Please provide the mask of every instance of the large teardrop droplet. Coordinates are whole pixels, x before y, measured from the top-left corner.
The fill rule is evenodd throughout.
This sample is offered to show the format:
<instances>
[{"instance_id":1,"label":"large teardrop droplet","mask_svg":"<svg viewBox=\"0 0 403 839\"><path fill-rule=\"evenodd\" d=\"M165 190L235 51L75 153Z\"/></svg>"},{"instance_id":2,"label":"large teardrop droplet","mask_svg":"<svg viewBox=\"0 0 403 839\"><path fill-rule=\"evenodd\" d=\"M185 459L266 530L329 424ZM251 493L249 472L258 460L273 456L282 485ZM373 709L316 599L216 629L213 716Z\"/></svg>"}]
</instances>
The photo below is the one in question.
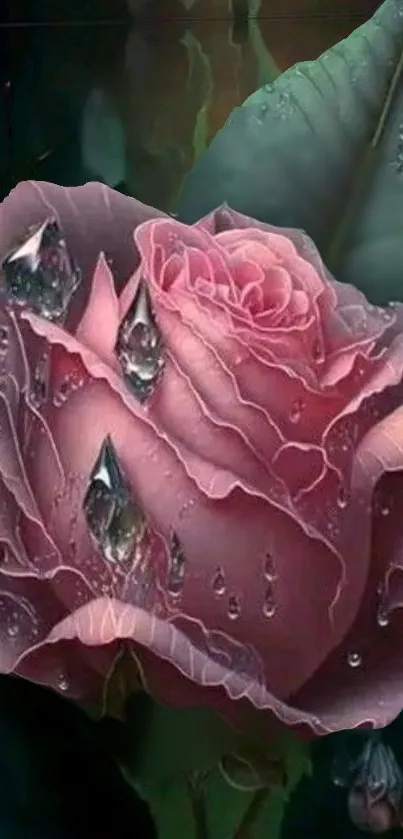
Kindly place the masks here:
<instances>
[{"instance_id":1,"label":"large teardrop droplet","mask_svg":"<svg viewBox=\"0 0 403 839\"><path fill-rule=\"evenodd\" d=\"M113 444L109 434L103 442L97 459L91 472L83 504L83 509L93 543L107 561L114 563L123 563L129 560L145 535L147 527L146 518L141 508L136 502L123 476Z\"/></svg>"},{"instance_id":2,"label":"large teardrop droplet","mask_svg":"<svg viewBox=\"0 0 403 839\"><path fill-rule=\"evenodd\" d=\"M37 314L52 321L63 321L72 297L81 281L81 274L73 259L69 253L64 235L55 219L50 218L39 226L31 230L25 241L13 249L4 259L1 266L6 295L11 303L27 306Z\"/></svg>"},{"instance_id":3,"label":"large teardrop droplet","mask_svg":"<svg viewBox=\"0 0 403 839\"><path fill-rule=\"evenodd\" d=\"M119 328L115 349L115 352L132 391L138 400L142 403L153 393L164 368L165 362L162 343L162 337L153 313L147 284L141 279L131 305Z\"/></svg>"}]
</instances>

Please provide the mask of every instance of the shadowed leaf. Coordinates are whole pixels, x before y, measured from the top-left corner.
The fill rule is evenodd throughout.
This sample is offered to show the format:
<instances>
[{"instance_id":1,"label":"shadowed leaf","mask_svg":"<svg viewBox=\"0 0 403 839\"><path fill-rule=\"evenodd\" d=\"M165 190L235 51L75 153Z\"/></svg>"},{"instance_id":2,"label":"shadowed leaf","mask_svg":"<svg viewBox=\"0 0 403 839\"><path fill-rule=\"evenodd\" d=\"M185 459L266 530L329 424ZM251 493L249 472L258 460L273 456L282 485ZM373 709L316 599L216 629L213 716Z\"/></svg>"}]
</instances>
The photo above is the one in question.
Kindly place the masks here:
<instances>
[{"instance_id":1,"label":"shadowed leaf","mask_svg":"<svg viewBox=\"0 0 403 839\"><path fill-rule=\"evenodd\" d=\"M382 303L400 296L403 239L401 235L403 220L403 0L386 0L373 18L315 61L296 64L271 84L260 89L231 114L226 124L187 177L176 210L181 220L191 223L225 201L236 210L272 224L304 229L316 243L329 267L338 279L355 284L373 301Z\"/></svg>"}]
</instances>

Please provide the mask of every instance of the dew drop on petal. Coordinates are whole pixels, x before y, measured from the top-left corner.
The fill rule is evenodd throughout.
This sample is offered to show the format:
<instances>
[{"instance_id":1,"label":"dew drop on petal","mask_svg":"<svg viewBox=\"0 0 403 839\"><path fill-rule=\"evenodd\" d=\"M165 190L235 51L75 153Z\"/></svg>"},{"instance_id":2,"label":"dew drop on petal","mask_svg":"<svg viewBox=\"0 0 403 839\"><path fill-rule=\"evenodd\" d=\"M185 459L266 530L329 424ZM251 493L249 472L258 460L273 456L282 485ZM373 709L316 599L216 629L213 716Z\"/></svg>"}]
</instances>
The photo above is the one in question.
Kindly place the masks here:
<instances>
[{"instance_id":1,"label":"dew drop on petal","mask_svg":"<svg viewBox=\"0 0 403 839\"><path fill-rule=\"evenodd\" d=\"M131 305L119 328L115 349L116 356L119 361L131 391L140 403L144 402L154 391L165 365L165 360L163 351L162 336L155 319L152 309L148 287L145 281L140 281Z\"/></svg>"},{"instance_id":2,"label":"dew drop on petal","mask_svg":"<svg viewBox=\"0 0 403 839\"><path fill-rule=\"evenodd\" d=\"M180 595L183 588L186 572L186 559L184 551L177 534L173 531L171 538L171 542L169 554L168 574L167 587L168 591L172 596L176 597Z\"/></svg>"},{"instance_id":3,"label":"dew drop on petal","mask_svg":"<svg viewBox=\"0 0 403 839\"><path fill-rule=\"evenodd\" d=\"M6 355L9 347L9 332L7 326L4 325L0 327L0 356L3 357Z\"/></svg>"},{"instance_id":4,"label":"dew drop on petal","mask_svg":"<svg viewBox=\"0 0 403 839\"><path fill-rule=\"evenodd\" d=\"M97 459L91 472L83 504L83 509L90 535L95 546L107 561L113 563L122 563L132 558L136 548L144 538L147 528L146 518L141 508L136 502L123 476L112 441L109 434L103 442Z\"/></svg>"},{"instance_id":5,"label":"dew drop on petal","mask_svg":"<svg viewBox=\"0 0 403 839\"><path fill-rule=\"evenodd\" d=\"M268 551L265 555L263 566L263 574L266 580L269 581L276 579L277 575L274 559Z\"/></svg>"},{"instance_id":6,"label":"dew drop on petal","mask_svg":"<svg viewBox=\"0 0 403 839\"><path fill-rule=\"evenodd\" d=\"M346 489L343 484L342 486L341 484L337 497L337 503L339 508L342 509L346 508L348 501L348 494Z\"/></svg>"},{"instance_id":7,"label":"dew drop on petal","mask_svg":"<svg viewBox=\"0 0 403 839\"><path fill-rule=\"evenodd\" d=\"M357 652L349 652L347 658L348 663L351 668L357 668L361 667L362 663L362 659L361 655Z\"/></svg>"},{"instance_id":8,"label":"dew drop on petal","mask_svg":"<svg viewBox=\"0 0 403 839\"><path fill-rule=\"evenodd\" d=\"M226 585L224 572L222 568L217 568L213 575L212 582L212 586L214 594L218 596L223 596L226 591Z\"/></svg>"},{"instance_id":9,"label":"dew drop on petal","mask_svg":"<svg viewBox=\"0 0 403 839\"><path fill-rule=\"evenodd\" d=\"M240 617L241 612L241 608L240 604L239 599L236 595L230 595L228 601L228 612L227 612L229 619L235 620Z\"/></svg>"},{"instance_id":10,"label":"dew drop on petal","mask_svg":"<svg viewBox=\"0 0 403 839\"><path fill-rule=\"evenodd\" d=\"M62 692L66 692L69 690L70 686L69 682L66 675L67 674L61 673L58 678L58 687Z\"/></svg>"},{"instance_id":11,"label":"dew drop on petal","mask_svg":"<svg viewBox=\"0 0 403 839\"><path fill-rule=\"evenodd\" d=\"M50 357L44 353L36 365L31 378L31 384L29 397L31 403L34 408L39 409L47 400L49 391L50 369Z\"/></svg>"},{"instance_id":12,"label":"dew drop on petal","mask_svg":"<svg viewBox=\"0 0 403 839\"><path fill-rule=\"evenodd\" d=\"M385 608L381 606L378 610L377 615L377 623L379 627L384 628L388 626L390 621L390 617L388 613Z\"/></svg>"},{"instance_id":13,"label":"dew drop on petal","mask_svg":"<svg viewBox=\"0 0 403 839\"><path fill-rule=\"evenodd\" d=\"M297 424L300 420L305 406L303 401L300 399L296 399L291 407L290 416L290 421Z\"/></svg>"},{"instance_id":14,"label":"dew drop on petal","mask_svg":"<svg viewBox=\"0 0 403 839\"><path fill-rule=\"evenodd\" d=\"M272 583L269 583L267 587L264 595L263 606L263 615L267 618L271 618L275 616L276 610L276 606L274 594L274 588Z\"/></svg>"}]
</instances>

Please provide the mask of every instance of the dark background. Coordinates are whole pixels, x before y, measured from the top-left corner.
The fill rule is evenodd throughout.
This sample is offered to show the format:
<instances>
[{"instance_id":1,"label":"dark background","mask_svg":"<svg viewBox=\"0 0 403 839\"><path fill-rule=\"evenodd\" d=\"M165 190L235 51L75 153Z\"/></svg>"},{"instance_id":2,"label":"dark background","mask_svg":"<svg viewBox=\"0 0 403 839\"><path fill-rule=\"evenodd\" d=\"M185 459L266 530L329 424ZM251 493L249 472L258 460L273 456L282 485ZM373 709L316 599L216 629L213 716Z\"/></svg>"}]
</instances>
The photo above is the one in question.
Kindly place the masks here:
<instances>
[{"instance_id":1,"label":"dark background","mask_svg":"<svg viewBox=\"0 0 403 839\"><path fill-rule=\"evenodd\" d=\"M272 79L273 66L280 72L300 60L312 59L344 37L371 15L378 4L372 0L260 0L235 0L190 0L187 5L179 0L2 0L0 36L0 193L2 198L20 180L31 178L45 179L72 186L93 179L104 181L152 205L167 209L174 203L184 176L198 155L227 118L230 112L261 84Z\"/></svg>"}]
</instances>

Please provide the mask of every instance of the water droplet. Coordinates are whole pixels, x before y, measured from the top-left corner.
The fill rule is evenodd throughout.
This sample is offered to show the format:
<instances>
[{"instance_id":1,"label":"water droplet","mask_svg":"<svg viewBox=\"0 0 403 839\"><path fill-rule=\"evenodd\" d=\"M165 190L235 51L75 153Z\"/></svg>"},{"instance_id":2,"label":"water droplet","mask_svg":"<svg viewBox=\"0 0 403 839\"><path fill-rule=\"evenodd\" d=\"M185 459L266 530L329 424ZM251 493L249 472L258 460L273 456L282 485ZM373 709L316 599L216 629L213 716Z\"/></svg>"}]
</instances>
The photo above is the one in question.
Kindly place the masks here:
<instances>
[{"instance_id":1,"label":"water droplet","mask_svg":"<svg viewBox=\"0 0 403 839\"><path fill-rule=\"evenodd\" d=\"M228 616L231 620L235 620L239 618L241 612L241 608L239 600L236 595L230 595L228 601Z\"/></svg>"},{"instance_id":2,"label":"water droplet","mask_svg":"<svg viewBox=\"0 0 403 839\"><path fill-rule=\"evenodd\" d=\"M380 513L383 517L387 517L390 513L390 508L386 505L382 505L380 508Z\"/></svg>"},{"instance_id":3,"label":"water droplet","mask_svg":"<svg viewBox=\"0 0 403 839\"><path fill-rule=\"evenodd\" d=\"M9 334L8 327L3 325L4 326L0 326L0 356L4 357L7 353L9 346Z\"/></svg>"},{"instance_id":4,"label":"water droplet","mask_svg":"<svg viewBox=\"0 0 403 839\"><path fill-rule=\"evenodd\" d=\"M291 408L290 417L291 422L296 423L300 421L303 411L305 406L303 400L297 398L294 402Z\"/></svg>"},{"instance_id":5,"label":"water droplet","mask_svg":"<svg viewBox=\"0 0 403 839\"><path fill-rule=\"evenodd\" d=\"M289 92L281 92L278 98L278 102L276 106L276 112L277 116L281 119L285 119L291 116L294 112L295 107Z\"/></svg>"},{"instance_id":6,"label":"water droplet","mask_svg":"<svg viewBox=\"0 0 403 839\"><path fill-rule=\"evenodd\" d=\"M66 242L59 226L55 219L51 218L29 232L28 238L9 253L2 263L2 268L7 296L11 303L28 306L39 315L53 321L63 320L72 297L81 282L80 271L69 254Z\"/></svg>"},{"instance_id":7,"label":"water droplet","mask_svg":"<svg viewBox=\"0 0 403 839\"><path fill-rule=\"evenodd\" d=\"M403 171L403 153L402 151L398 151L396 158L393 162L393 167L398 174L401 174Z\"/></svg>"},{"instance_id":8,"label":"water droplet","mask_svg":"<svg viewBox=\"0 0 403 839\"><path fill-rule=\"evenodd\" d=\"M63 692L67 692L69 690L70 686L69 682L65 674L61 673L58 678L58 685L59 689Z\"/></svg>"},{"instance_id":9,"label":"water droplet","mask_svg":"<svg viewBox=\"0 0 403 839\"><path fill-rule=\"evenodd\" d=\"M222 568L217 568L214 573L212 581L212 587L215 595L220 596L224 595L226 591L226 585L224 572Z\"/></svg>"},{"instance_id":10,"label":"water droplet","mask_svg":"<svg viewBox=\"0 0 403 839\"><path fill-rule=\"evenodd\" d=\"M147 526L145 515L134 499L120 469L118 458L109 434L103 442L97 459L89 477L89 483L82 506L92 540L96 547L109 562L116 563L125 562L131 558L135 549L145 536Z\"/></svg>"},{"instance_id":11,"label":"water droplet","mask_svg":"<svg viewBox=\"0 0 403 839\"><path fill-rule=\"evenodd\" d=\"M344 485L341 485L339 489L338 495L337 498L337 503L340 509L342 509L346 508L348 501L348 494L346 489Z\"/></svg>"},{"instance_id":12,"label":"water droplet","mask_svg":"<svg viewBox=\"0 0 403 839\"><path fill-rule=\"evenodd\" d=\"M152 311L150 297L147 285L144 281L140 281L133 301L127 314L120 325L115 352L132 391L138 400L142 402L152 394L163 371L165 363L162 344L162 337L157 325Z\"/></svg>"},{"instance_id":13,"label":"water droplet","mask_svg":"<svg viewBox=\"0 0 403 839\"><path fill-rule=\"evenodd\" d=\"M169 556L168 579L167 587L169 592L172 596L179 596L183 588L186 571L186 558L182 546L176 533L174 531L171 538L171 543Z\"/></svg>"},{"instance_id":14,"label":"water droplet","mask_svg":"<svg viewBox=\"0 0 403 839\"><path fill-rule=\"evenodd\" d=\"M321 341L318 339L316 339L313 344L312 349L312 356L315 363L319 363L318 362L323 360L323 351Z\"/></svg>"},{"instance_id":15,"label":"water droplet","mask_svg":"<svg viewBox=\"0 0 403 839\"><path fill-rule=\"evenodd\" d=\"M263 615L268 618L274 617L276 610L276 605L274 595L274 588L272 583L269 583L266 589L264 597L263 606Z\"/></svg>"},{"instance_id":16,"label":"water droplet","mask_svg":"<svg viewBox=\"0 0 403 839\"><path fill-rule=\"evenodd\" d=\"M385 608L386 607L380 606L377 613L377 623L379 627L383 628L388 626L390 621L390 617L389 614Z\"/></svg>"},{"instance_id":17,"label":"water droplet","mask_svg":"<svg viewBox=\"0 0 403 839\"><path fill-rule=\"evenodd\" d=\"M12 638L16 637L19 633L19 628L17 624L13 623L14 624L10 624L7 628L7 633L10 638Z\"/></svg>"},{"instance_id":18,"label":"water droplet","mask_svg":"<svg viewBox=\"0 0 403 839\"><path fill-rule=\"evenodd\" d=\"M266 580L270 581L270 582L277 578L277 574L274 560L271 554L268 551L265 555L263 567L263 574Z\"/></svg>"},{"instance_id":19,"label":"water droplet","mask_svg":"<svg viewBox=\"0 0 403 839\"><path fill-rule=\"evenodd\" d=\"M30 391L30 400L33 407L40 408L46 401L48 396L49 388L50 360L48 356L44 354L36 366L33 374Z\"/></svg>"},{"instance_id":20,"label":"water droplet","mask_svg":"<svg viewBox=\"0 0 403 839\"><path fill-rule=\"evenodd\" d=\"M66 376L62 381L53 396L53 403L55 407L61 407L66 402L68 398L74 390L72 377Z\"/></svg>"},{"instance_id":21,"label":"water droplet","mask_svg":"<svg viewBox=\"0 0 403 839\"><path fill-rule=\"evenodd\" d=\"M361 655L357 652L350 652L347 657L348 663L351 668L359 668L362 664L362 659Z\"/></svg>"}]
</instances>

